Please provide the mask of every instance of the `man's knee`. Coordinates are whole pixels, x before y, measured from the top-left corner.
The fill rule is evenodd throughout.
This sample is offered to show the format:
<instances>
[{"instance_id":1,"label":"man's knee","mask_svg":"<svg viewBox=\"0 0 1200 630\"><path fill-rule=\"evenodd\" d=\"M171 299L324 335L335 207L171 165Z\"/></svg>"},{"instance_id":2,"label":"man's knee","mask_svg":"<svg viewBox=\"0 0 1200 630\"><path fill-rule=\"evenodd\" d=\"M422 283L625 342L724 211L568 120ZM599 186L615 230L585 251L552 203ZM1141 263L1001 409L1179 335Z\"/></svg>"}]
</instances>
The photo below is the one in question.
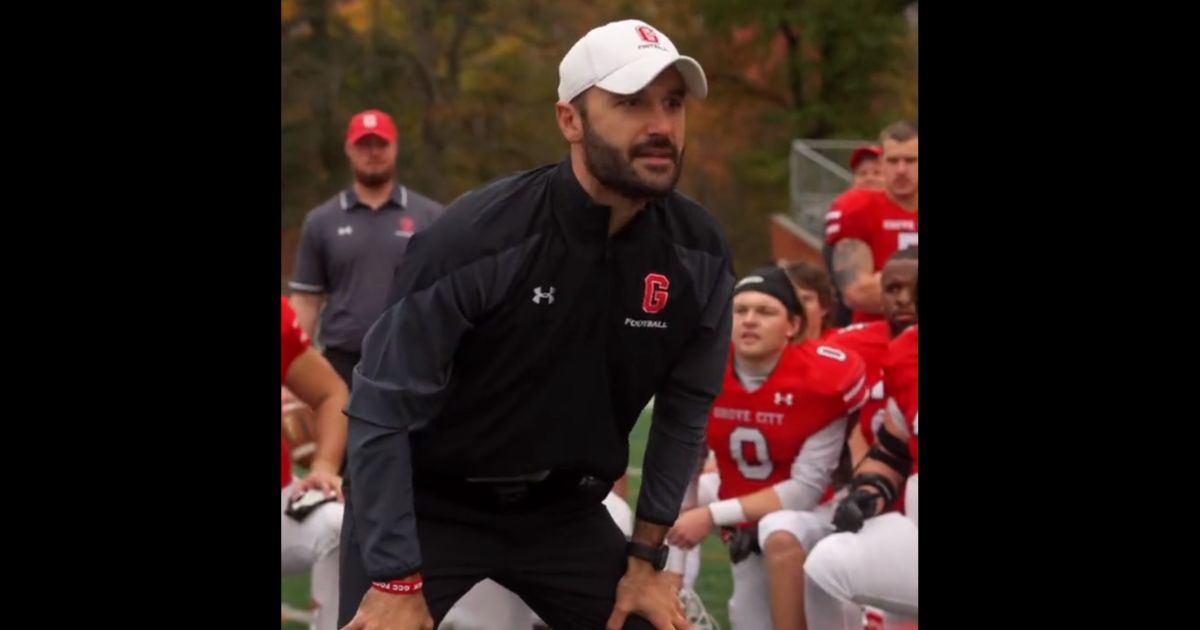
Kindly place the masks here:
<instances>
[{"instance_id":1,"label":"man's knee","mask_svg":"<svg viewBox=\"0 0 1200 630\"><path fill-rule=\"evenodd\" d=\"M858 542L855 534L846 532L831 535L821 540L809 553L804 565L805 576L831 595L847 601L851 600L850 578L849 576L858 554Z\"/></svg>"},{"instance_id":2,"label":"man's knee","mask_svg":"<svg viewBox=\"0 0 1200 630\"><path fill-rule=\"evenodd\" d=\"M778 511L768 514L759 520L758 527L759 545L764 551L769 553L769 547L780 549L785 549L792 544L799 545L800 541L793 531L793 524L796 512L792 511Z\"/></svg>"},{"instance_id":3,"label":"man's knee","mask_svg":"<svg viewBox=\"0 0 1200 630\"><path fill-rule=\"evenodd\" d=\"M800 547L806 552L810 550L826 535L832 530L832 526L812 512L792 511L777 511L760 519L758 531L760 548L769 553L768 545L772 544L770 539L775 539L773 546L782 551L789 549L794 545Z\"/></svg>"},{"instance_id":4,"label":"man's knee","mask_svg":"<svg viewBox=\"0 0 1200 630\"><path fill-rule=\"evenodd\" d=\"M767 536L761 545L766 559L769 561L788 558L803 558L806 554L805 550L798 539L789 531L775 531Z\"/></svg>"},{"instance_id":5,"label":"man's knee","mask_svg":"<svg viewBox=\"0 0 1200 630\"><path fill-rule=\"evenodd\" d=\"M312 526L314 530L314 550L317 557L337 553L341 539L341 532L344 513L344 506L340 503L327 503L316 510L307 518L312 519Z\"/></svg>"}]
</instances>

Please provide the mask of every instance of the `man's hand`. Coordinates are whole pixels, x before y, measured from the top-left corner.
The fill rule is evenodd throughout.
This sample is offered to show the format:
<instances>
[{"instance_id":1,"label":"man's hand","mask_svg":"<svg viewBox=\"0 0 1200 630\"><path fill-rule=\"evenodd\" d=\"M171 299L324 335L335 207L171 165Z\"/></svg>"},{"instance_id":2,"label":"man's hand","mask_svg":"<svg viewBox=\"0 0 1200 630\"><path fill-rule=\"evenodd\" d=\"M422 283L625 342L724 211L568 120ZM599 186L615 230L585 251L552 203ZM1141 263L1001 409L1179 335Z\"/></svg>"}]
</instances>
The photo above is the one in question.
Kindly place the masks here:
<instances>
[{"instance_id":1,"label":"man's hand","mask_svg":"<svg viewBox=\"0 0 1200 630\"><path fill-rule=\"evenodd\" d=\"M687 549L699 544L712 530L714 526L712 512L706 507L698 507L686 511L681 515L667 535L667 541L672 545Z\"/></svg>"},{"instance_id":2,"label":"man's hand","mask_svg":"<svg viewBox=\"0 0 1200 630\"><path fill-rule=\"evenodd\" d=\"M314 294L294 291L290 297L289 302L297 317L297 322L310 339L315 338L316 334L316 325L326 297L322 294Z\"/></svg>"},{"instance_id":3,"label":"man's hand","mask_svg":"<svg viewBox=\"0 0 1200 630\"><path fill-rule=\"evenodd\" d=\"M328 496L336 496L340 502L344 502L344 496L342 490L342 478L334 473L315 466L308 476L301 480L291 498L296 498L311 489L317 489L323 491Z\"/></svg>"},{"instance_id":4,"label":"man's hand","mask_svg":"<svg viewBox=\"0 0 1200 630\"><path fill-rule=\"evenodd\" d=\"M631 557L628 562L627 571L618 584L615 606L606 626L606 630L622 630L629 614L638 614L650 622L656 630L692 630L687 621L683 605L679 598L679 589L674 585L673 574L657 571L646 561Z\"/></svg>"},{"instance_id":5,"label":"man's hand","mask_svg":"<svg viewBox=\"0 0 1200 630\"><path fill-rule=\"evenodd\" d=\"M363 598L356 615L342 630L434 630L434 623L428 609L424 596L419 594L397 594L385 593L370 587Z\"/></svg>"},{"instance_id":6,"label":"man's hand","mask_svg":"<svg viewBox=\"0 0 1200 630\"><path fill-rule=\"evenodd\" d=\"M883 497L873 489L863 488L858 488L837 505L832 521L836 532L858 532L862 527L865 519L878 513Z\"/></svg>"}]
</instances>

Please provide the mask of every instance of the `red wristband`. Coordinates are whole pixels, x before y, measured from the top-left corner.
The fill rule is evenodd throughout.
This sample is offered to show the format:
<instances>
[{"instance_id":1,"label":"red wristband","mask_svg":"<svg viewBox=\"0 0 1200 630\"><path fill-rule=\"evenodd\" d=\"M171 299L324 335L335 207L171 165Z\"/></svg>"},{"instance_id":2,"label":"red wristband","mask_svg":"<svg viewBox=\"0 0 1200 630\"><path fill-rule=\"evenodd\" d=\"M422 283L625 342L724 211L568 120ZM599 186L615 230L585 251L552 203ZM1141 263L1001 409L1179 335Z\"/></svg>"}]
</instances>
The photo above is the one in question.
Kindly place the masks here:
<instances>
[{"instance_id":1,"label":"red wristband","mask_svg":"<svg viewBox=\"0 0 1200 630\"><path fill-rule=\"evenodd\" d=\"M423 579L420 577L403 580L393 580L386 582L372 582L372 588L390 594L407 595L420 593L423 589Z\"/></svg>"}]
</instances>

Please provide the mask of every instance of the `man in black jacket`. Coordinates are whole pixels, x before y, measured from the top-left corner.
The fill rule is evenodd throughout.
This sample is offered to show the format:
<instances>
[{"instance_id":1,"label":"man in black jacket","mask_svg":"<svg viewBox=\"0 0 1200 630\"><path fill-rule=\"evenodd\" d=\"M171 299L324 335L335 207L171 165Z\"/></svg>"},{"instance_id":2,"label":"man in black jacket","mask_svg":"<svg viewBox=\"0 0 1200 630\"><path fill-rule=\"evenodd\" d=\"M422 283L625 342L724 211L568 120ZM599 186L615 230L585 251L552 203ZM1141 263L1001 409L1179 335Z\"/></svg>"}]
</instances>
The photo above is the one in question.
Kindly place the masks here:
<instances>
[{"instance_id":1,"label":"man in black jacket","mask_svg":"<svg viewBox=\"0 0 1200 630\"><path fill-rule=\"evenodd\" d=\"M679 54L667 37L641 21L625 20L594 29L572 47L561 63L557 122L571 149L566 160L489 183L454 202L432 228L413 236L388 309L367 334L348 409L349 431L340 620L351 628L432 628L459 597L484 577L492 579L519 595L553 628L686 628L675 589L664 573L665 535L677 516L685 489L702 456L707 412L720 388L730 335L733 270L727 244L713 216L674 189L682 168L686 94L704 99L708 84L697 61ZM656 401L632 540L626 541L601 502L628 465L628 434L651 396Z\"/></svg>"}]
</instances>

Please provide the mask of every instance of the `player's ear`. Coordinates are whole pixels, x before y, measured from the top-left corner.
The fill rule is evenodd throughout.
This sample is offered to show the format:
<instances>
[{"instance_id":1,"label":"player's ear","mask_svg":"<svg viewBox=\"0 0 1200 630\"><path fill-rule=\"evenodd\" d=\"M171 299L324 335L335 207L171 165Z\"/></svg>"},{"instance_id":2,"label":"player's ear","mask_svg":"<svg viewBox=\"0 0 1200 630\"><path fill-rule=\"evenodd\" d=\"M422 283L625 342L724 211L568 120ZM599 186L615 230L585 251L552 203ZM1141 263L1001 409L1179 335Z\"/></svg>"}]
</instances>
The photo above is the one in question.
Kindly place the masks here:
<instances>
[{"instance_id":1,"label":"player's ear","mask_svg":"<svg viewBox=\"0 0 1200 630\"><path fill-rule=\"evenodd\" d=\"M803 317L797 314L793 314L789 316L789 326L787 334L789 340L794 340L798 341L803 334L807 327Z\"/></svg>"},{"instance_id":2,"label":"player's ear","mask_svg":"<svg viewBox=\"0 0 1200 630\"><path fill-rule=\"evenodd\" d=\"M556 105L556 118L561 132L568 143L574 144L582 142L584 137L583 122L584 113L572 103L559 101Z\"/></svg>"}]
</instances>

